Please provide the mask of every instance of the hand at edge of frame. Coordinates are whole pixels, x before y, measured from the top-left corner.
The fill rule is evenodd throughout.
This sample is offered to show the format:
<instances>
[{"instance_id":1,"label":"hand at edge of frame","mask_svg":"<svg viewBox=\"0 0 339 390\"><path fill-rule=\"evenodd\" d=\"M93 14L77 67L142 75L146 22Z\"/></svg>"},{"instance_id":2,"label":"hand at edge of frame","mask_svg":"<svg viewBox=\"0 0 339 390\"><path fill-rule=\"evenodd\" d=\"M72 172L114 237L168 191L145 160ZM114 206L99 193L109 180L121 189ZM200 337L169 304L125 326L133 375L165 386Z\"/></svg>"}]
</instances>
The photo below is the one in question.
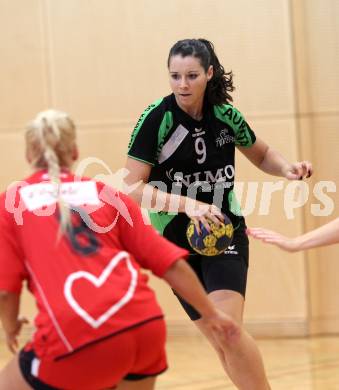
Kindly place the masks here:
<instances>
[{"instance_id":1,"label":"hand at edge of frame","mask_svg":"<svg viewBox=\"0 0 339 390\"><path fill-rule=\"evenodd\" d=\"M6 343L9 350L14 354L17 352L19 345L18 341L18 337L21 331L23 325L29 323L28 319L24 317L18 317L16 324L16 325L13 330L9 331L5 331Z\"/></svg>"},{"instance_id":2,"label":"hand at edge of frame","mask_svg":"<svg viewBox=\"0 0 339 390\"><path fill-rule=\"evenodd\" d=\"M283 250L290 252L294 252L299 249L298 245L297 238L290 238L279 233L268 229L260 228L248 228L246 231L247 235L252 237L255 239L260 240L265 243L271 244L276 246Z\"/></svg>"}]
</instances>

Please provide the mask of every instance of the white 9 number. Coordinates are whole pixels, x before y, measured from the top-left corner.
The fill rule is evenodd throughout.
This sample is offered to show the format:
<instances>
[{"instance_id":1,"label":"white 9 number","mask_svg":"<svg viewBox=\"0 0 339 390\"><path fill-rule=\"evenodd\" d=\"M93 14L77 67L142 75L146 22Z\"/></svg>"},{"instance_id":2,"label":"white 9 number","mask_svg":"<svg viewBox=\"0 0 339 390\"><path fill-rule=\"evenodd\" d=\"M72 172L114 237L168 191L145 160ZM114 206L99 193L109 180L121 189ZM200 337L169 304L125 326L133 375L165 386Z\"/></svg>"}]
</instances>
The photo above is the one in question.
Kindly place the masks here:
<instances>
[{"instance_id":1,"label":"white 9 number","mask_svg":"<svg viewBox=\"0 0 339 390\"><path fill-rule=\"evenodd\" d=\"M203 138L199 137L195 139L195 150L197 154L199 157L197 160L198 163L201 164L205 162L206 158L206 146Z\"/></svg>"}]
</instances>

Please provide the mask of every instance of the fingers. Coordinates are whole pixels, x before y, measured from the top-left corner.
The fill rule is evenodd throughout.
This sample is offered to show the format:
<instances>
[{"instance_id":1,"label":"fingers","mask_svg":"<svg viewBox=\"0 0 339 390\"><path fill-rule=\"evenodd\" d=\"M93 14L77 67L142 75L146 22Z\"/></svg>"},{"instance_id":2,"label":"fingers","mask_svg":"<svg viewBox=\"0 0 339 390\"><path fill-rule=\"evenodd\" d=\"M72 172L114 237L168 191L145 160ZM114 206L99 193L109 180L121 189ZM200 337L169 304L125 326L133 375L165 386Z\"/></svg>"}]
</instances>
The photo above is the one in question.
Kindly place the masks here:
<instances>
[{"instance_id":1,"label":"fingers","mask_svg":"<svg viewBox=\"0 0 339 390\"><path fill-rule=\"evenodd\" d=\"M217 206L213 205L206 204L199 201L198 209L194 211L194 215L189 215L193 221L197 231L198 231L199 235L202 233L201 229L202 225L209 233L211 231L210 224L213 223L219 226L224 222L224 217L221 211Z\"/></svg>"},{"instance_id":2,"label":"fingers","mask_svg":"<svg viewBox=\"0 0 339 390\"><path fill-rule=\"evenodd\" d=\"M29 324L29 320L25 317L19 317L18 319L18 323L19 321L21 325L28 324Z\"/></svg>"},{"instance_id":3,"label":"fingers","mask_svg":"<svg viewBox=\"0 0 339 390\"><path fill-rule=\"evenodd\" d=\"M16 325L16 329L12 332L7 333L6 336L6 343L9 350L14 354L17 352L19 345L18 340L18 336L20 333L21 329L24 324L29 324L29 320L25 317L18 317Z\"/></svg>"},{"instance_id":4,"label":"fingers","mask_svg":"<svg viewBox=\"0 0 339 390\"><path fill-rule=\"evenodd\" d=\"M306 171L306 178L308 178L312 176L313 172L313 168L312 164L308 161L304 161L303 163Z\"/></svg>"},{"instance_id":5,"label":"fingers","mask_svg":"<svg viewBox=\"0 0 339 390\"><path fill-rule=\"evenodd\" d=\"M200 236L202 233L202 226L204 226L207 231L210 232L210 228L205 218L204 217L201 217L197 218L190 218L192 219L195 226L196 230Z\"/></svg>"},{"instance_id":6,"label":"fingers","mask_svg":"<svg viewBox=\"0 0 339 390\"><path fill-rule=\"evenodd\" d=\"M313 173L313 169L312 164L308 161L301 161L303 162L298 162L291 165L289 169L287 171L285 177L289 180L302 180L302 179L311 177Z\"/></svg>"},{"instance_id":7,"label":"fingers","mask_svg":"<svg viewBox=\"0 0 339 390\"><path fill-rule=\"evenodd\" d=\"M252 236L254 237L258 236L262 234L274 233L273 231L268 229L258 227L256 228L249 228L246 230L247 234Z\"/></svg>"},{"instance_id":8,"label":"fingers","mask_svg":"<svg viewBox=\"0 0 339 390\"><path fill-rule=\"evenodd\" d=\"M216 215L212 213L209 213L205 215L205 219L217 225L217 226L221 226L224 221L224 217L221 213L220 215Z\"/></svg>"},{"instance_id":9,"label":"fingers","mask_svg":"<svg viewBox=\"0 0 339 390\"><path fill-rule=\"evenodd\" d=\"M290 238L271 230L260 228L250 228L246 231L248 235L265 243L270 244L277 246L281 249L290 252L294 252L300 250L300 240L298 240L298 237L294 238Z\"/></svg>"},{"instance_id":10,"label":"fingers","mask_svg":"<svg viewBox=\"0 0 339 390\"><path fill-rule=\"evenodd\" d=\"M273 232L267 229L259 228L247 228L246 233L250 236L254 238L260 238L270 233L272 233Z\"/></svg>"},{"instance_id":11,"label":"fingers","mask_svg":"<svg viewBox=\"0 0 339 390\"><path fill-rule=\"evenodd\" d=\"M252 237L256 239L258 239L268 243L274 243L279 241L283 239L287 239L287 238L278 233L271 230L260 228L248 228L246 231L247 234Z\"/></svg>"},{"instance_id":12,"label":"fingers","mask_svg":"<svg viewBox=\"0 0 339 390\"><path fill-rule=\"evenodd\" d=\"M8 337L7 340L7 346L10 351L14 354L17 352L18 348L18 341L16 337Z\"/></svg>"},{"instance_id":13,"label":"fingers","mask_svg":"<svg viewBox=\"0 0 339 390\"><path fill-rule=\"evenodd\" d=\"M211 228L210 224L214 222L215 224L220 225L221 223L220 219L202 216L198 218L192 218L193 221L196 229L199 235L203 234L202 233L202 227L204 227L209 234L211 232Z\"/></svg>"},{"instance_id":14,"label":"fingers","mask_svg":"<svg viewBox=\"0 0 339 390\"><path fill-rule=\"evenodd\" d=\"M229 344L231 342L236 342L239 338L241 334L241 329L239 325L230 317L226 314L218 310L218 314L210 323L211 328L217 338L220 342Z\"/></svg>"},{"instance_id":15,"label":"fingers","mask_svg":"<svg viewBox=\"0 0 339 390\"><path fill-rule=\"evenodd\" d=\"M303 161L297 164L299 164L299 172L300 174L299 178L300 180L304 178L308 178L313 174L313 170L312 165L309 161Z\"/></svg>"}]
</instances>

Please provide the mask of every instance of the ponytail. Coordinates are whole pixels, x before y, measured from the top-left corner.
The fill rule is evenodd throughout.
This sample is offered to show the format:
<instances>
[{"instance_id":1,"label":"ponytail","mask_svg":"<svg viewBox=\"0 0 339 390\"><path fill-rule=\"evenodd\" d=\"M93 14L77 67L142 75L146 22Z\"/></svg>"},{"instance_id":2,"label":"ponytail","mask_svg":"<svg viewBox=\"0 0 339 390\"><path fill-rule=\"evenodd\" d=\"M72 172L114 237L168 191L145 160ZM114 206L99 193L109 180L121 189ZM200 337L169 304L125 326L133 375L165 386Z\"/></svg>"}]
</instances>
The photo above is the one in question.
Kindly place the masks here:
<instances>
[{"instance_id":1,"label":"ponytail","mask_svg":"<svg viewBox=\"0 0 339 390\"><path fill-rule=\"evenodd\" d=\"M26 145L28 153L31 159L31 164L34 168L47 169L50 180L54 185L55 193L57 199L57 203L59 207L61 231L65 231L69 228L71 223L70 218L70 211L69 207L62 199L60 195L60 188L61 182L60 180L61 168L69 168L73 161L72 155L75 144L75 127L73 122L66 113L54 110L48 110L40 113L37 116L27 127L26 136Z\"/></svg>"},{"instance_id":2,"label":"ponytail","mask_svg":"<svg viewBox=\"0 0 339 390\"><path fill-rule=\"evenodd\" d=\"M215 52L213 44L209 41L205 39L199 39L206 47L210 55L210 63L213 67L213 75L211 79L207 84L206 93L207 98L210 103L216 105L226 104L233 101L233 97L229 94L234 91L233 80L233 75L232 71L225 72L224 68L220 62Z\"/></svg>"}]
</instances>

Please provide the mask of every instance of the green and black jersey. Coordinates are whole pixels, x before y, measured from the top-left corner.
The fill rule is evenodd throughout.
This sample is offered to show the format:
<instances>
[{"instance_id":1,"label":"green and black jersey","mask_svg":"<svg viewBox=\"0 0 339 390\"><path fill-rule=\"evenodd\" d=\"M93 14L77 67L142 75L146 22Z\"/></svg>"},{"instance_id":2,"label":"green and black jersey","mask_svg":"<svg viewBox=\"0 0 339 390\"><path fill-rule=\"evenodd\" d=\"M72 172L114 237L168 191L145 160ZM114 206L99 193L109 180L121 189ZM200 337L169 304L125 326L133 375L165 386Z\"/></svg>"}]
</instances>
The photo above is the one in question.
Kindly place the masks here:
<instances>
[{"instance_id":1,"label":"green and black jersey","mask_svg":"<svg viewBox=\"0 0 339 390\"><path fill-rule=\"evenodd\" d=\"M174 95L172 94L153 103L144 111L136 125L132 134L128 150L129 157L142 161L152 166L149 183L163 191L187 196L210 204L214 203L226 214L230 217L235 227L239 224L240 211L234 196L233 189L235 177L235 145L250 147L255 141L255 135L239 111L230 105L213 106L205 104L203 108L203 119L199 121L195 120L186 113L177 105ZM188 221L187 215L183 213L151 212L150 216L152 224L162 234L179 245L187 247L185 233Z\"/></svg>"}]
</instances>

